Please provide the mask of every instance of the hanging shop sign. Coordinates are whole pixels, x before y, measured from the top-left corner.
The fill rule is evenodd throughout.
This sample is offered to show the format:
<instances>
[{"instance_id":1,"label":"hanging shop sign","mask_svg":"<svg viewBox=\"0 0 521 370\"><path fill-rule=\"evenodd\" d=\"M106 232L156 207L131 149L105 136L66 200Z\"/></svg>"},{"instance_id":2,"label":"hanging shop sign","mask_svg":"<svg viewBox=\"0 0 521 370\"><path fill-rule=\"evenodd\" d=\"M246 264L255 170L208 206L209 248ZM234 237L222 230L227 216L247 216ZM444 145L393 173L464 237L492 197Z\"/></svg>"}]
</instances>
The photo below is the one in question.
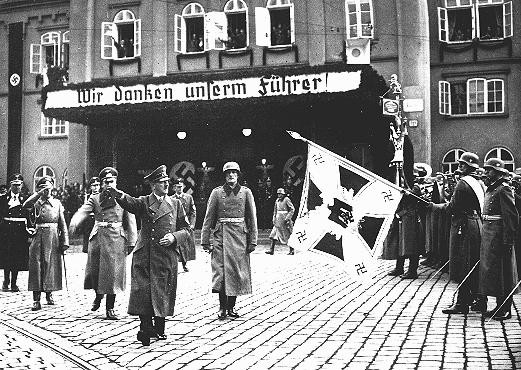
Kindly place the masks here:
<instances>
[{"instance_id":1,"label":"hanging shop sign","mask_svg":"<svg viewBox=\"0 0 521 370\"><path fill-rule=\"evenodd\" d=\"M384 116L385 115L397 115L399 111L399 101L391 99L386 99L385 97L382 101L382 107Z\"/></svg>"},{"instance_id":2,"label":"hanging shop sign","mask_svg":"<svg viewBox=\"0 0 521 370\"><path fill-rule=\"evenodd\" d=\"M228 80L219 80L183 83L145 84L126 86L113 85L106 87L82 88L51 91L47 94L45 109L52 109L129 104L155 103L159 102L234 99L256 98L277 96L344 92L360 88L361 71L345 72L325 72L321 73L285 76L274 75Z\"/></svg>"}]
</instances>

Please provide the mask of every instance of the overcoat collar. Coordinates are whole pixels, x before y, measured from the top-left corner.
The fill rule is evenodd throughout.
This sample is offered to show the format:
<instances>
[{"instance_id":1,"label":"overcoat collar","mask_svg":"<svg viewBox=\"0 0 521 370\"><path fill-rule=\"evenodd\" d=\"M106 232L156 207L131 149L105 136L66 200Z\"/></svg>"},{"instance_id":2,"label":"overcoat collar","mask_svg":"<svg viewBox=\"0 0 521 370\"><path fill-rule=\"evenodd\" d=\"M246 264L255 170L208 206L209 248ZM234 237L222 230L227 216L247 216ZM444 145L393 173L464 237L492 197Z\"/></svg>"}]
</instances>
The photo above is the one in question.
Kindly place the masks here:
<instances>
[{"instance_id":1,"label":"overcoat collar","mask_svg":"<svg viewBox=\"0 0 521 370\"><path fill-rule=\"evenodd\" d=\"M155 195L152 193L148 195L148 204L149 204L148 208L154 222L158 220L161 217L168 213L172 212L175 208L170 198L167 194L163 197L163 201L160 203Z\"/></svg>"},{"instance_id":2,"label":"overcoat collar","mask_svg":"<svg viewBox=\"0 0 521 370\"><path fill-rule=\"evenodd\" d=\"M506 182L506 179L502 178L500 178L493 183L487 187L486 192L490 192L494 190L498 187Z\"/></svg>"},{"instance_id":3,"label":"overcoat collar","mask_svg":"<svg viewBox=\"0 0 521 370\"><path fill-rule=\"evenodd\" d=\"M101 192L100 194L99 192L99 197L100 205L102 209L112 208L112 207L116 206L116 201L110 194L110 193L105 192Z\"/></svg>"},{"instance_id":4,"label":"overcoat collar","mask_svg":"<svg viewBox=\"0 0 521 370\"><path fill-rule=\"evenodd\" d=\"M233 192L235 196L239 193L241 186L242 185L238 184L233 188L231 188L226 182L223 186L223 188L227 196L228 196Z\"/></svg>"}]
</instances>

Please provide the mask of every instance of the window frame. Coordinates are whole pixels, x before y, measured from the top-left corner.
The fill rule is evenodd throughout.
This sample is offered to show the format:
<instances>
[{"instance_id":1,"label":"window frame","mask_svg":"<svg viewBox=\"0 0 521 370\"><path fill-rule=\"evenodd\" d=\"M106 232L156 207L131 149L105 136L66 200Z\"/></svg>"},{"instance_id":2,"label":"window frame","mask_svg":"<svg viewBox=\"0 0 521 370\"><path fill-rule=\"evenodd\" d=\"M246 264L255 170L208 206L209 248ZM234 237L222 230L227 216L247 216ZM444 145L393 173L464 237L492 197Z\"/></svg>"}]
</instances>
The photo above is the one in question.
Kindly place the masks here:
<instances>
[{"instance_id":1,"label":"window frame","mask_svg":"<svg viewBox=\"0 0 521 370\"><path fill-rule=\"evenodd\" d=\"M505 79L501 78L494 78L475 77L466 79L466 113L459 114L452 114L452 101L453 97L451 93L451 83L464 82L459 80L450 81L444 80L437 81L439 87L438 91L439 113L443 115L455 117L468 116L490 115L497 114L504 114L506 111L506 105L505 98L506 94ZM471 85L478 82L483 82L484 87L482 92L478 92L475 94L483 94L483 111L479 111L471 112L471 106L473 102L478 101L475 99L471 101ZM499 91L500 91L501 101L501 110L493 111L489 110L489 103L491 102L489 99L489 84L493 82L501 82L501 90L495 90L494 97L497 97ZM442 104L447 103L444 101L444 97L449 96L449 114L442 108ZM448 86L448 94L445 90Z\"/></svg>"},{"instance_id":2,"label":"window frame","mask_svg":"<svg viewBox=\"0 0 521 370\"><path fill-rule=\"evenodd\" d=\"M260 46L264 46L275 49L280 48L285 48L294 44L295 44L296 37L294 9L294 3L290 0L267 0L265 7L255 7L255 14L256 38L256 45ZM272 45L271 28L272 28L271 21L271 10L281 10L286 8L289 10L290 39L288 44Z\"/></svg>"},{"instance_id":3,"label":"window frame","mask_svg":"<svg viewBox=\"0 0 521 370\"><path fill-rule=\"evenodd\" d=\"M47 117L41 112L40 127L40 136L44 138L59 138L68 137L69 131L69 122L65 120L59 120L55 118L51 117ZM58 128L60 128L63 127L63 132L56 132ZM50 133L46 132L46 128L50 128L51 132Z\"/></svg>"},{"instance_id":4,"label":"window frame","mask_svg":"<svg viewBox=\"0 0 521 370\"><path fill-rule=\"evenodd\" d=\"M44 52L46 47L53 47L53 62L52 67L61 66L63 58L63 43L69 43L68 36L69 30L65 31L50 31L40 35L40 43L34 44L30 44L29 71L32 74L44 74L47 69L47 65Z\"/></svg>"},{"instance_id":5,"label":"window frame","mask_svg":"<svg viewBox=\"0 0 521 370\"><path fill-rule=\"evenodd\" d=\"M449 173L453 173L455 172L450 170L454 167L451 166L455 166L455 169L457 169L459 164L458 159L462 156L460 155L467 151L466 150L461 148L455 148L448 150L443 157L441 162L442 166L442 172L446 172L444 167L447 165L449 166ZM454 154L455 161L454 162L450 162L446 161L446 157L453 152Z\"/></svg>"},{"instance_id":6,"label":"window frame","mask_svg":"<svg viewBox=\"0 0 521 370\"><path fill-rule=\"evenodd\" d=\"M515 168L515 158L512 151L505 147L501 146L498 146L491 149L486 153L484 161L486 162L489 159L493 158L497 158L501 159L505 164L506 169L507 167L508 166L512 166L512 170L509 172L514 172ZM506 152L513 159L509 160L506 160L502 159L502 157L501 153L502 151ZM496 152L496 155L493 155L494 152Z\"/></svg>"},{"instance_id":7,"label":"window frame","mask_svg":"<svg viewBox=\"0 0 521 370\"><path fill-rule=\"evenodd\" d=\"M250 38L249 31L249 16L248 18L249 11L248 7L244 0L228 0L225 4L223 8L223 12L226 16L226 23L225 28L227 33L228 21L228 15L233 14L244 14L245 18L245 22L246 42L244 47L240 48L231 48L227 50L242 50L248 48L250 44L249 39ZM228 4L233 4L231 9L226 9ZM238 4L242 4L243 8L238 7ZM223 49L226 47L223 45Z\"/></svg>"},{"instance_id":8,"label":"window frame","mask_svg":"<svg viewBox=\"0 0 521 370\"><path fill-rule=\"evenodd\" d=\"M344 3L346 18L346 39L358 39L362 38L373 39L374 37L374 17L373 4L372 0L345 0ZM356 36L351 37L350 32L351 26L349 16L351 14L348 9L348 5L355 3L356 11L356 25L357 29ZM369 9L370 21L369 25L362 23L362 14L361 3L365 3L369 4L370 10ZM370 27L370 35L364 36L364 27Z\"/></svg>"},{"instance_id":9,"label":"window frame","mask_svg":"<svg viewBox=\"0 0 521 370\"><path fill-rule=\"evenodd\" d=\"M451 101L452 103L451 96L451 86L450 82L441 80L443 81L439 81L439 113L442 115L451 115Z\"/></svg>"},{"instance_id":10,"label":"window frame","mask_svg":"<svg viewBox=\"0 0 521 370\"><path fill-rule=\"evenodd\" d=\"M484 2L470 0L455 0L457 5L448 5L448 0L444 0L444 6L438 7L438 36L439 42L443 42L449 44L458 44L472 42L472 40L477 39L481 41L495 41L502 40L513 37L513 15L512 0L508 1L502 0L487 0ZM486 38L484 39L481 38L480 22L480 8L491 7L498 7L502 6L503 16L503 37ZM471 39L451 41L449 37L449 10L467 9L465 8L471 8L471 24L472 28Z\"/></svg>"},{"instance_id":11,"label":"window frame","mask_svg":"<svg viewBox=\"0 0 521 370\"><path fill-rule=\"evenodd\" d=\"M194 54L201 53L208 50L206 23L210 21L204 8L199 2L191 2L185 6L180 14L175 14L174 19L174 51L181 54ZM199 51L188 51L187 49L188 41L186 19L189 18L203 18L203 31L202 35L204 41L203 50ZM201 11L195 11L198 7Z\"/></svg>"},{"instance_id":12,"label":"window frame","mask_svg":"<svg viewBox=\"0 0 521 370\"><path fill-rule=\"evenodd\" d=\"M52 178L54 182L55 185L56 183L56 173L52 167L48 165L41 165L34 171L33 176L33 191L36 191L36 185L39 180L45 176L48 176ZM37 175L40 170L42 171L42 176L37 176ZM49 170L52 175L47 174Z\"/></svg>"},{"instance_id":13,"label":"window frame","mask_svg":"<svg viewBox=\"0 0 521 370\"><path fill-rule=\"evenodd\" d=\"M134 13L128 9L123 9L116 13L112 22L101 22L101 59L108 60L132 60L141 57L142 47L141 19L136 17ZM119 30L118 26L122 25L133 25L133 55L129 56L119 57L117 49L113 40L119 40Z\"/></svg>"}]
</instances>

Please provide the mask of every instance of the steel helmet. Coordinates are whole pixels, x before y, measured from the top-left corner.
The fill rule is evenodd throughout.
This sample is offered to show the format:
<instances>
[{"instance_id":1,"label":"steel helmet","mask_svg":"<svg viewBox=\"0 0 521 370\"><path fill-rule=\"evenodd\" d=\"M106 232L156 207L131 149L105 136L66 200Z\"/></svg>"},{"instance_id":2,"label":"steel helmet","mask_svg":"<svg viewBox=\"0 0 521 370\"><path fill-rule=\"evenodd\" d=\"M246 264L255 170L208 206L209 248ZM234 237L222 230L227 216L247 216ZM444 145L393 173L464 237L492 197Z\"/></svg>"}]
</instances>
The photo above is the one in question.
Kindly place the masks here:
<instances>
[{"instance_id":1,"label":"steel helmet","mask_svg":"<svg viewBox=\"0 0 521 370\"><path fill-rule=\"evenodd\" d=\"M492 158L487 160L484 166L485 169L489 169L491 168L498 171L507 174L510 172L505 168L505 163L500 159L496 158Z\"/></svg>"},{"instance_id":2,"label":"steel helmet","mask_svg":"<svg viewBox=\"0 0 521 370\"><path fill-rule=\"evenodd\" d=\"M224 164L223 168L223 172L225 172L228 170L234 170L240 172L240 168L238 163L236 162L228 162Z\"/></svg>"},{"instance_id":3,"label":"steel helmet","mask_svg":"<svg viewBox=\"0 0 521 370\"><path fill-rule=\"evenodd\" d=\"M475 169L479 169L479 157L475 154L471 152L464 152L459 159L458 162L466 163L466 164Z\"/></svg>"}]
</instances>

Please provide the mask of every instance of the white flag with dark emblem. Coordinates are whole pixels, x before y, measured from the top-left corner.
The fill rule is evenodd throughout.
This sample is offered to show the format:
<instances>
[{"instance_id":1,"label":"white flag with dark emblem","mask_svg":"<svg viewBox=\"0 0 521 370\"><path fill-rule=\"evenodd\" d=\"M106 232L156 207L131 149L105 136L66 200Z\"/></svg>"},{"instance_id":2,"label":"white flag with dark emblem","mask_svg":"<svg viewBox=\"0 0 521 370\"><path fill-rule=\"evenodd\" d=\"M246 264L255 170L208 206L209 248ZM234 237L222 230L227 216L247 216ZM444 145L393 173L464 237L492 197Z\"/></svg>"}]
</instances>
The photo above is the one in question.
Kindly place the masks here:
<instances>
[{"instance_id":1,"label":"white flag with dark emblem","mask_svg":"<svg viewBox=\"0 0 521 370\"><path fill-rule=\"evenodd\" d=\"M290 132L291 136L308 142L308 155L306 172L299 212L288 245L299 250L308 250L326 255L338 261L342 261L347 272L355 278L360 279L370 276L376 265L376 260L381 254L383 243L393 219L397 207L402 197L401 189L394 184L364 168L337 155L295 133Z\"/></svg>"}]
</instances>

